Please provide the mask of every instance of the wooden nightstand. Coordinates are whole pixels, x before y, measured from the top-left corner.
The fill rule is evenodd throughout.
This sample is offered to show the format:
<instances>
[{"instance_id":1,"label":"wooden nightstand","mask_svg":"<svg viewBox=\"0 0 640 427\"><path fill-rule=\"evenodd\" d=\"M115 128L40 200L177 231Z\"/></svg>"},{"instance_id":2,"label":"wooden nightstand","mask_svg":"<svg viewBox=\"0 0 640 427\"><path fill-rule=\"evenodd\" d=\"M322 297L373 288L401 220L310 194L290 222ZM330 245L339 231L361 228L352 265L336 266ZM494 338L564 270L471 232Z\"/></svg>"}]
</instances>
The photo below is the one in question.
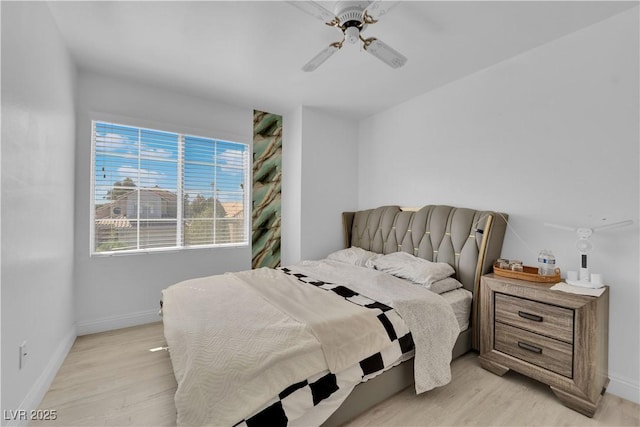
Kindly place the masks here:
<instances>
[{"instance_id":1,"label":"wooden nightstand","mask_svg":"<svg viewBox=\"0 0 640 427\"><path fill-rule=\"evenodd\" d=\"M511 369L549 385L558 398L567 406L590 417L594 415L599 402L608 384L608 315L609 293L608 286L599 298L549 290L552 284L542 284L501 277L490 274L481 278L481 342L479 359L482 367L501 376Z\"/></svg>"}]
</instances>

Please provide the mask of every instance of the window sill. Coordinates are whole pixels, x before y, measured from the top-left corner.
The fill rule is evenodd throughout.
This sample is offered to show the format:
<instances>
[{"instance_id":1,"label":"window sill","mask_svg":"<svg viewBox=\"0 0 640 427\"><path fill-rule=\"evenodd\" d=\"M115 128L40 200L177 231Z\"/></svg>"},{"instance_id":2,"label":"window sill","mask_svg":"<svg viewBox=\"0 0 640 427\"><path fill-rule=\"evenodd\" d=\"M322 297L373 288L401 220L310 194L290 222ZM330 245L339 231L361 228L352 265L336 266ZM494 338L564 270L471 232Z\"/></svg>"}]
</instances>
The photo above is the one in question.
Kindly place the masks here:
<instances>
[{"instance_id":1,"label":"window sill","mask_svg":"<svg viewBox=\"0 0 640 427\"><path fill-rule=\"evenodd\" d=\"M116 257L123 256L156 254L173 253L198 250L220 250L240 248L246 248L250 247L249 243L245 242L243 243L233 243L217 245L204 245L196 246L178 247L156 248L133 250L114 251L96 252L90 252L90 258Z\"/></svg>"}]
</instances>

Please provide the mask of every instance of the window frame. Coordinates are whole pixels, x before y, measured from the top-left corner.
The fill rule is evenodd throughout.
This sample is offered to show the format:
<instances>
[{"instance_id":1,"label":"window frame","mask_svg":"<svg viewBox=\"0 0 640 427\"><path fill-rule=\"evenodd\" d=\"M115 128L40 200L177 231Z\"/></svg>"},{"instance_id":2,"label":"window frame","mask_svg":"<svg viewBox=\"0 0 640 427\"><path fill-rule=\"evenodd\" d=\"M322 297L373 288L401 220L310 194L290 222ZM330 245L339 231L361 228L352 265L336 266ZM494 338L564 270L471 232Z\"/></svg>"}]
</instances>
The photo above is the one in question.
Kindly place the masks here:
<instances>
[{"instance_id":1,"label":"window frame","mask_svg":"<svg viewBox=\"0 0 640 427\"><path fill-rule=\"evenodd\" d=\"M177 252L195 250L206 250L230 248L245 248L251 246L251 227L252 207L251 203L252 185L251 181L253 150L252 143L247 141L246 137L231 133L191 128L168 123L163 123L108 114L89 113L89 120L91 145L90 150L90 160L89 219L90 236L89 241L89 251L90 257L126 256L144 254ZM95 246L96 241L95 210L96 205L95 198L96 178L95 174L96 156L96 143L95 126L96 122L133 127L155 131L179 134L181 139L187 136L245 145L247 152L247 160L245 165L244 178L245 188L243 200L244 208L243 228L245 233L244 242L221 243L184 246L172 246L97 252ZM183 174L184 158L180 155L179 171ZM177 225L185 217L176 218Z\"/></svg>"}]
</instances>

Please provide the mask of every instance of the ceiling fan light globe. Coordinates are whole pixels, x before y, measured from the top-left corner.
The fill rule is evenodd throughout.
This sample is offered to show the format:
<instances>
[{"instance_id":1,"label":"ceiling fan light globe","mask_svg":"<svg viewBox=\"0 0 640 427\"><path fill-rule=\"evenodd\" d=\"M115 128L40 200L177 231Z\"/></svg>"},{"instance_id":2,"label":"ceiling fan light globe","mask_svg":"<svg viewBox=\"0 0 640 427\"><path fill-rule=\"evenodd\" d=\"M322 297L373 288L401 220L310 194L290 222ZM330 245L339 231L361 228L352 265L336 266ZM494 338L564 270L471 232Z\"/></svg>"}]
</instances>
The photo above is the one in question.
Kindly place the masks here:
<instances>
[{"instance_id":1,"label":"ceiling fan light globe","mask_svg":"<svg viewBox=\"0 0 640 427\"><path fill-rule=\"evenodd\" d=\"M350 27L346 29L344 33L345 37L345 40L350 44L356 44L359 40L359 36L360 32L358 28L354 26L355 27Z\"/></svg>"}]
</instances>

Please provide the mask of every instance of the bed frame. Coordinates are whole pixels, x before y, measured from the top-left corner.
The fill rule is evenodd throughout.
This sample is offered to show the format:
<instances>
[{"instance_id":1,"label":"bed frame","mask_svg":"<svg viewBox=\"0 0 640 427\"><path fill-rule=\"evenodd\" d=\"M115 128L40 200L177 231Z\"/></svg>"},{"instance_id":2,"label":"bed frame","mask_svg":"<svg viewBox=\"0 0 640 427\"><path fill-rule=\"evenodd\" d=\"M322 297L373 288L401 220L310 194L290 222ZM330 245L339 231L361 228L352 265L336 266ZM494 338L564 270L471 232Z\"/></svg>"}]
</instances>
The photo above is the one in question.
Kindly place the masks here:
<instances>
[{"instance_id":1,"label":"bed frame","mask_svg":"<svg viewBox=\"0 0 640 427\"><path fill-rule=\"evenodd\" d=\"M371 251L384 254L401 251L435 262L446 262L454 267L457 279L474 295L469 329L461 332L452 352L453 360L471 350L479 350L479 288L481 275L491 272L493 263L500 255L507 224L506 214L440 205L429 205L417 210L404 210L398 206L387 206L355 212L343 212L344 248L355 246ZM336 412L322 424L327 427L340 425L414 383L413 360L411 359L356 387Z\"/></svg>"}]
</instances>

